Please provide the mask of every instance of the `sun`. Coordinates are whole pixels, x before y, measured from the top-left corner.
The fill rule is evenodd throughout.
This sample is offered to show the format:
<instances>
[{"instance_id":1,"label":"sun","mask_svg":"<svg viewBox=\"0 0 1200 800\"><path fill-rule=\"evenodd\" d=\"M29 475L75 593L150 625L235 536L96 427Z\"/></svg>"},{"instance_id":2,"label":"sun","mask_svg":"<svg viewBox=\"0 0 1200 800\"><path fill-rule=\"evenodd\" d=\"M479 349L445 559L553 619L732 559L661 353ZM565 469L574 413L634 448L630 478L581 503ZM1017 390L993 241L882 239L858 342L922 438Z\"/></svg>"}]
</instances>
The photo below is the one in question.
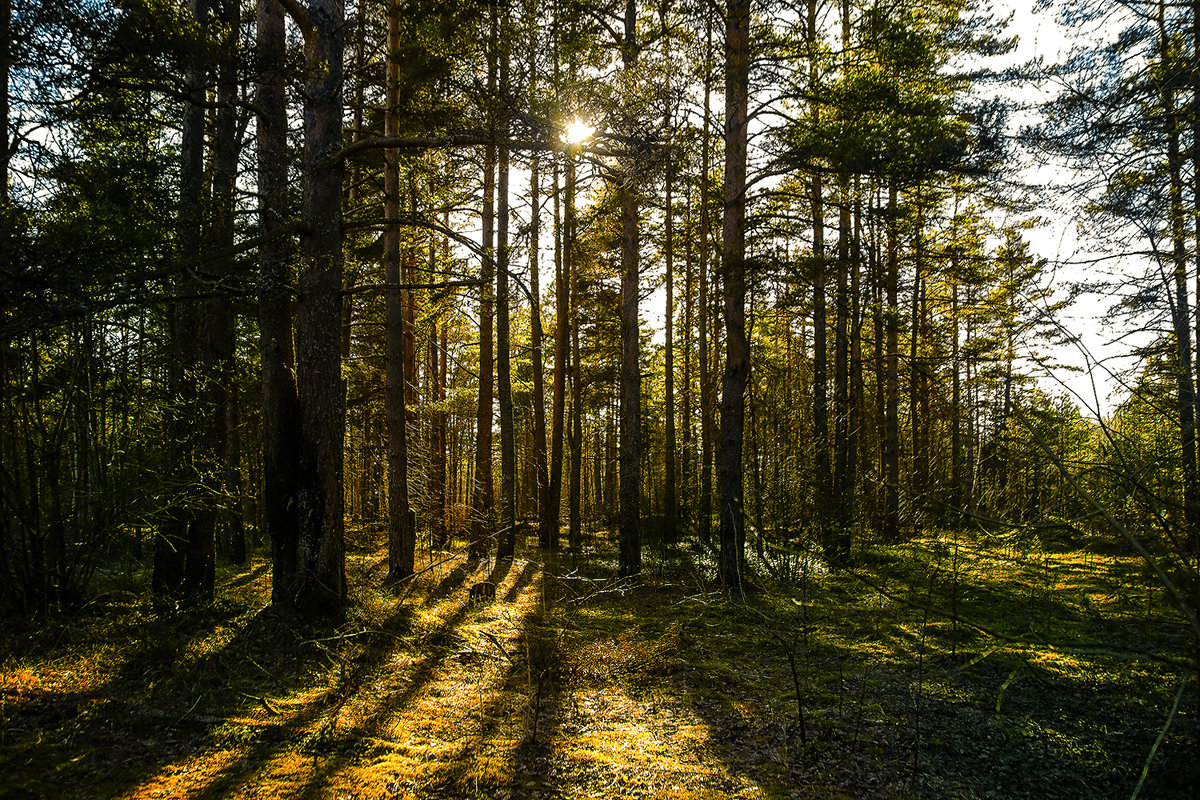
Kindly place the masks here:
<instances>
[{"instance_id":1,"label":"sun","mask_svg":"<svg viewBox=\"0 0 1200 800\"><path fill-rule=\"evenodd\" d=\"M579 144L591 137L595 131L595 127L580 119L577 118L567 124L564 133L564 141L569 144Z\"/></svg>"}]
</instances>

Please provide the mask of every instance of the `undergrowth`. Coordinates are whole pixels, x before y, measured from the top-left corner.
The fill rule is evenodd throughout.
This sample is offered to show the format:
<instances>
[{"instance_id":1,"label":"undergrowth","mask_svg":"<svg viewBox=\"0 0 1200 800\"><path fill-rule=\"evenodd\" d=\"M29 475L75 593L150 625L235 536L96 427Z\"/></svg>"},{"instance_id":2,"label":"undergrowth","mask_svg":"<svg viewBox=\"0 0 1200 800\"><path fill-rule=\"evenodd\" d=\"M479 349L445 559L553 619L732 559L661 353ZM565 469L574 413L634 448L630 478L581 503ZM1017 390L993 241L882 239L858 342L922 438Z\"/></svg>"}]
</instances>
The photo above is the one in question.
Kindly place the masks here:
<instances>
[{"instance_id":1,"label":"undergrowth","mask_svg":"<svg viewBox=\"0 0 1200 800\"><path fill-rule=\"evenodd\" d=\"M315 626L269 606L269 569L262 561L223 571L216 603L168 614L156 613L141 590L145 576L121 574L86 607L68 616L5 620L1 661L0 797L669 797L674 798L1129 797L1142 779L1141 797L1190 798L1196 789L1197 693L1186 632L1160 592L1149 589L1130 556L975 537L931 536L896 546L864 549L853 568L829 571L813 554L791 553L771 565L751 563L744 591L730 595L711 584L712 565L701 547L651 548L642 581L617 581L608 537L594 537L584 558L523 551L513 562L480 561L434 552L419 577L397 588L381 586L386 554L360 532L349 561L351 604L341 621ZM495 601L470 603L469 586L484 580L495 583Z\"/></svg>"}]
</instances>

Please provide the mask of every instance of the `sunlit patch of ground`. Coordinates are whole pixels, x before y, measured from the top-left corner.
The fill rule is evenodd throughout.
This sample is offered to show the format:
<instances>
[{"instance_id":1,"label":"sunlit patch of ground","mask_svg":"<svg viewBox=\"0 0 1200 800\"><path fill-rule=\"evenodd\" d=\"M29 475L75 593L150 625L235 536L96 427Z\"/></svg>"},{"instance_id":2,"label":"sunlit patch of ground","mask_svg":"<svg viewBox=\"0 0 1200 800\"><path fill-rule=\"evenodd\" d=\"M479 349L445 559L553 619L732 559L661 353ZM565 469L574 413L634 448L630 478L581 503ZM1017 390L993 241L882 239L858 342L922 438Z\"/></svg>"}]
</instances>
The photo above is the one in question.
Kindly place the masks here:
<instances>
[{"instance_id":1,"label":"sunlit patch of ground","mask_svg":"<svg viewBox=\"0 0 1200 800\"><path fill-rule=\"evenodd\" d=\"M1140 565L1127 558L1039 548L1027 542L933 535L895 548L868 551L853 572L816 569L811 554L799 554L786 581L763 574L745 596L727 597L703 580L712 565L690 548L647 553L647 580L640 585L612 580L611 548L597 540L594 558L543 565L533 550L509 564L438 555L398 593L380 587L386 555L357 531L349 566L353 604L339 625L310 625L267 607L269 573L262 561L226 576L213 606L158 616L139 595L116 594L78 615L11 626L0 638L0 798L63 797L94 798L655 798L1128 797L1180 683L1181 672L1132 650L1178 659L1188 644L1160 591L1136 590ZM1194 790L1195 678L1150 770L1145 796L1184 798ZM471 604L469 588L491 578L496 600Z\"/></svg>"}]
</instances>

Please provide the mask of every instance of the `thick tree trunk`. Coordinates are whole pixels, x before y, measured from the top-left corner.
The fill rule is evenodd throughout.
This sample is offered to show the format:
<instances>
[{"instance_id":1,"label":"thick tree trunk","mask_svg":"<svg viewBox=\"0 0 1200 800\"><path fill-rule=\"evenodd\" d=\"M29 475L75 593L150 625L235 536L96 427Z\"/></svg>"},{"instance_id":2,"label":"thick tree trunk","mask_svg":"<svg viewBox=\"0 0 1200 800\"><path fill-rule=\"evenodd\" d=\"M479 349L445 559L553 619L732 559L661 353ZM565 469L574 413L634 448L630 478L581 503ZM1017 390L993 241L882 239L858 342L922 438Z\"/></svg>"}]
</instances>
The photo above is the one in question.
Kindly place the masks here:
<instances>
[{"instance_id":1,"label":"thick tree trunk","mask_svg":"<svg viewBox=\"0 0 1200 800\"><path fill-rule=\"evenodd\" d=\"M262 437L264 492L262 518L272 546L272 602L288 604L290 586L297 572L298 518L299 411L294 375L291 286L288 268L290 241L282 234L290 205L287 189L287 130L284 75L285 28L283 11L277 0L257 0L257 55L260 66L256 98L260 113L257 124L259 220L265 238L259 249L259 338L262 396Z\"/></svg>"},{"instance_id":2,"label":"thick tree trunk","mask_svg":"<svg viewBox=\"0 0 1200 800\"><path fill-rule=\"evenodd\" d=\"M862 325L861 284L860 275L861 269L860 224L861 214L856 193L852 232L850 238L847 268L849 272L849 331L848 378L844 462L840 469L839 528L835 538L834 557L844 564L850 559L858 502L858 477L863 386L861 341Z\"/></svg>"},{"instance_id":3,"label":"thick tree trunk","mask_svg":"<svg viewBox=\"0 0 1200 800\"><path fill-rule=\"evenodd\" d=\"M723 586L730 588L740 585L744 555L743 477L742 450L744 430L744 394L750 371L750 355L745 329L745 228L748 113L750 0L729 0L727 7L725 85L726 115L723 244L722 263L726 343L726 360L722 392L719 466L720 508L720 543L718 579Z\"/></svg>"},{"instance_id":4,"label":"thick tree trunk","mask_svg":"<svg viewBox=\"0 0 1200 800\"><path fill-rule=\"evenodd\" d=\"M342 77L344 0L309 0L307 18L311 30L306 39L305 126L302 201L302 266L299 278L296 323L297 388L303 441L300 453L299 528L296 575L287 599L300 612L313 615L340 611L346 600L343 489L344 392L341 375L342 203L343 161L335 156L342 147Z\"/></svg>"}]
</instances>

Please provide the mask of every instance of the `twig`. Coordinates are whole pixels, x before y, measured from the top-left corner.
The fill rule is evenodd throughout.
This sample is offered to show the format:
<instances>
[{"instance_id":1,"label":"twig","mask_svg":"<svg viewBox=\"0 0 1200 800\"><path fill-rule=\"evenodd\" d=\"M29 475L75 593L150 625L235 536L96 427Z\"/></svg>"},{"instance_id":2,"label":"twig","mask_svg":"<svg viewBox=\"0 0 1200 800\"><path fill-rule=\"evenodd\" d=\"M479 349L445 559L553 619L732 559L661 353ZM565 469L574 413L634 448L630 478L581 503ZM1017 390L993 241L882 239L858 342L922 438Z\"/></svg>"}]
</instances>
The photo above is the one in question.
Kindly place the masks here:
<instances>
[{"instance_id":1,"label":"twig","mask_svg":"<svg viewBox=\"0 0 1200 800\"><path fill-rule=\"evenodd\" d=\"M1173 704L1163 727L1159 733L1148 755L1138 782L1130 799L1137 800L1149 772L1152 761L1158 749L1166 736L1175 716L1183 693L1192 676L1192 671L1186 670L1174 699Z\"/></svg>"}]
</instances>

